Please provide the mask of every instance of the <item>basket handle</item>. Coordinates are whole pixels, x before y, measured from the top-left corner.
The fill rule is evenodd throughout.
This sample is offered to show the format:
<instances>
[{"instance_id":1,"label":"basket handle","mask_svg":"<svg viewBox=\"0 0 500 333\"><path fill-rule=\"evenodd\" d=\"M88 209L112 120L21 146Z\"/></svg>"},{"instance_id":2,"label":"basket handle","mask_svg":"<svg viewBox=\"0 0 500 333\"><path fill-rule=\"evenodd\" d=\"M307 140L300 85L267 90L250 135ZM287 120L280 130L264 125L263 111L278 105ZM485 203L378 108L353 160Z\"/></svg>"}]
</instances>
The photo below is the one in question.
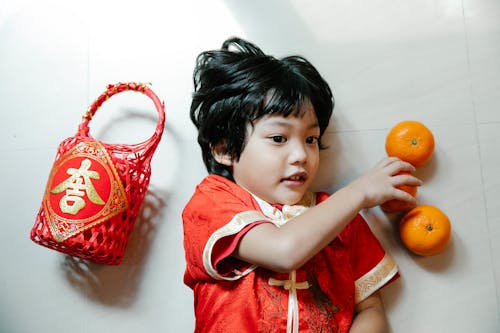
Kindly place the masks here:
<instances>
[{"instance_id":1,"label":"basket handle","mask_svg":"<svg viewBox=\"0 0 500 333\"><path fill-rule=\"evenodd\" d=\"M147 142L156 146L161 138L163 132L165 121L164 103L160 101L157 95L150 89L148 85L144 83L129 82L125 83L109 84L105 92L100 95L89 107L87 111L82 118L82 121L78 128L78 135L89 136L89 127L88 125L90 121L95 114L98 108L108 99L115 94L127 91L135 91L143 93L153 101L158 113L158 119L157 126L153 135Z\"/></svg>"}]
</instances>

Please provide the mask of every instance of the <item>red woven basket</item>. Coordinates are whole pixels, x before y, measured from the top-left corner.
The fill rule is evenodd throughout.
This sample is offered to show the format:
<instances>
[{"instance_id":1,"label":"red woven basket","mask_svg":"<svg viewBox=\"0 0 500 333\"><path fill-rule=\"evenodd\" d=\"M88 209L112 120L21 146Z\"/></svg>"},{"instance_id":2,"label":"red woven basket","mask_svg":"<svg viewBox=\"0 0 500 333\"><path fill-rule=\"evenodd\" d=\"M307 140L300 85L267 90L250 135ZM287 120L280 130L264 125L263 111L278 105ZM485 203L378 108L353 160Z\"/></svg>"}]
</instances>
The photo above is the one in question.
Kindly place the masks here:
<instances>
[{"instance_id":1,"label":"red woven basket","mask_svg":"<svg viewBox=\"0 0 500 333\"><path fill-rule=\"evenodd\" d=\"M164 106L155 93L145 84L133 83L118 83L107 87L106 91L91 104L78 128L76 135L65 140L59 145L54 163L50 173L42 203L30 236L35 243L72 256L103 264L118 265L121 261L150 180L151 170L150 162L162 136L165 120ZM158 113L158 121L156 129L151 138L139 144L109 144L98 141L89 135L89 122L97 110L109 97L125 91L133 91L143 93L153 101Z\"/></svg>"}]
</instances>

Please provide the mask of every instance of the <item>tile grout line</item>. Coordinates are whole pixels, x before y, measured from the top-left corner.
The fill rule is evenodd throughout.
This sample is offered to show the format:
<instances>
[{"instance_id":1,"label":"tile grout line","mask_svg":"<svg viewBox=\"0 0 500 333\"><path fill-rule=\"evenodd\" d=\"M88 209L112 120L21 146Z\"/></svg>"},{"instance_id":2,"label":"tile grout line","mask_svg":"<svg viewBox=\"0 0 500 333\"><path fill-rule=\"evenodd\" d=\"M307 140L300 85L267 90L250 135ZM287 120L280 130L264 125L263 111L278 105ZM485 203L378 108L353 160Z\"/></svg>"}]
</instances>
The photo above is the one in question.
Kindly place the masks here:
<instances>
[{"instance_id":1,"label":"tile grout line","mask_svg":"<svg viewBox=\"0 0 500 333\"><path fill-rule=\"evenodd\" d=\"M473 87L472 76L472 70L470 53L469 42L469 37L467 29L467 24L465 12L465 0L461 0L462 12L462 17L465 41L465 46L469 84L472 108L473 124L475 137L478 149L480 176L482 188L483 205L486 219L486 226L489 235L491 232L488 210L488 206L486 200L486 196L484 176L482 161L481 146L480 142L476 108L475 96ZM499 286L496 285L496 279L494 265L492 240L488 237L489 250L491 266L491 273L495 288L496 295L497 315L500 320L500 293Z\"/></svg>"}]
</instances>

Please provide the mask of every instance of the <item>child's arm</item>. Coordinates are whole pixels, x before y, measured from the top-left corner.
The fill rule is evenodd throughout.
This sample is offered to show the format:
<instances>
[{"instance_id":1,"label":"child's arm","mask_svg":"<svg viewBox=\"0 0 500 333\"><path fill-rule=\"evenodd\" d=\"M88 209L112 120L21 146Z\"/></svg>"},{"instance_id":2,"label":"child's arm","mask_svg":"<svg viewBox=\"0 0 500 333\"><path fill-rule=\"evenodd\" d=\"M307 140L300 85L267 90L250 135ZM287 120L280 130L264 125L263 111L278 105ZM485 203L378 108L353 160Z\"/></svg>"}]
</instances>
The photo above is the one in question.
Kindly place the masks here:
<instances>
[{"instance_id":1,"label":"child's arm","mask_svg":"<svg viewBox=\"0 0 500 333\"><path fill-rule=\"evenodd\" d=\"M403 170L412 172L416 169L410 164L395 158L386 158L380 162L371 170L363 176L336 192L326 200L285 224L279 228L269 222L254 227L243 236L233 255L242 260L278 272L289 272L300 267L334 239L340 232L356 215L361 209L373 207L391 199L399 199L415 203L415 199L409 194L396 188L403 184L415 186L421 185L421 181L412 175L395 175Z\"/></svg>"},{"instance_id":2,"label":"child's arm","mask_svg":"<svg viewBox=\"0 0 500 333\"><path fill-rule=\"evenodd\" d=\"M389 327L382 300L378 292L376 292L358 304L356 305L354 318L349 333L384 333L388 332Z\"/></svg>"}]
</instances>

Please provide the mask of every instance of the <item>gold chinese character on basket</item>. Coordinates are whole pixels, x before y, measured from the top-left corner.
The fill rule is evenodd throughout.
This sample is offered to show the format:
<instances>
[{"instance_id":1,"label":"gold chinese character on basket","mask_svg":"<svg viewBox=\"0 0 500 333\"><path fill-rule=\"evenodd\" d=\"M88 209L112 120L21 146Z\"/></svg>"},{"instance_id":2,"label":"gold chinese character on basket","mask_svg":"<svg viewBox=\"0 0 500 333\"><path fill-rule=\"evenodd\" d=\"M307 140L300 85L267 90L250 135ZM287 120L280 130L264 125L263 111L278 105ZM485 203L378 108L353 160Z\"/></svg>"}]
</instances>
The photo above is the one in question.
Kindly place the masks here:
<instances>
[{"instance_id":1,"label":"gold chinese character on basket","mask_svg":"<svg viewBox=\"0 0 500 333\"><path fill-rule=\"evenodd\" d=\"M86 205L85 201L82 197L86 195L91 202L98 205L104 205L105 203L98 194L93 185L91 179L100 179L99 173L90 169L91 165L91 161L88 159L84 159L81 163L79 169L73 168L68 168L66 173L71 176L59 184L51 190L51 194L57 194L66 191L65 195L60 200L59 205L62 212L76 215Z\"/></svg>"}]
</instances>

